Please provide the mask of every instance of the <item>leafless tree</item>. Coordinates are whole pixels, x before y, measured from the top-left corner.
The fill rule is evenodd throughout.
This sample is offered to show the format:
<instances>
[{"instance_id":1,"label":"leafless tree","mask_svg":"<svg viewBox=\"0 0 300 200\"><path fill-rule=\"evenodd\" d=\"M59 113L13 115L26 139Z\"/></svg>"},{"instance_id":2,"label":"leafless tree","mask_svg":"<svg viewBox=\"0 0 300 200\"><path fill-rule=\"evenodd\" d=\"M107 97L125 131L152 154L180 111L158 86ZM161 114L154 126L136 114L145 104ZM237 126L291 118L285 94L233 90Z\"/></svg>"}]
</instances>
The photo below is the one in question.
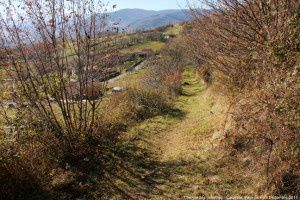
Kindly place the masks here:
<instances>
[{"instance_id":1,"label":"leafless tree","mask_svg":"<svg viewBox=\"0 0 300 200\"><path fill-rule=\"evenodd\" d=\"M24 0L18 1L10 0L1 3L2 10L6 10L0 16L0 39L3 44L3 48L9 57L9 62L6 67L11 77L17 81L18 89L12 98L20 105L26 104L29 114L25 125L31 124L33 118L40 126L35 125L31 128L50 133L63 143L68 150L72 150L76 142L87 139L98 130L95 125L97 118L97 109L106 85L98 80L102 77L96 77L91 75L95 70L102 71L101 67L102 59L111 52L106 48L99 46L100 37L110 37L102 33L107 29L106 17L107 12L104 6L100 1L86 0Z\"/></svg>"}]
</instances>

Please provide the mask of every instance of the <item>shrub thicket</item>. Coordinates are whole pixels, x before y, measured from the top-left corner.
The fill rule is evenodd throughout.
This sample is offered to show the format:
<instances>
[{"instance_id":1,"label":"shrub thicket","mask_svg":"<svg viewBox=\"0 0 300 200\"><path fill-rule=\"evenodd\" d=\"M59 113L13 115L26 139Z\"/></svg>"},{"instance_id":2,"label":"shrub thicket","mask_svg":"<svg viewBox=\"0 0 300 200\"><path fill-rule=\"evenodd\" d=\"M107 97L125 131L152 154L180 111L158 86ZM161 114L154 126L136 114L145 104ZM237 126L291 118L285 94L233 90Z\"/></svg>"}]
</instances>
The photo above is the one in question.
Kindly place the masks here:
<instances>
[{"instance_id":1,"label":"shrub thicket","mask_svg":"<svg viewBox=\"0 0 300 200\"><path fill-rule=\"evenodd\" d=\"M201 66L206 66L201 71L206 73L210 72L214 81L225 85L227 94L232 100L231 112L233 121L230 129L226 131L226 136L224 142L231 153L239 158L249 157L252 162L252 167L257 170L255 182L260 188L257 193L299 194L299 185L295 184L299 178L299 134L300 130L299 117L299 52L300 48L299 37L300 23L299 25L300 2L296 0L286 1L247 0L243 1L233 0L225 0L223 1L204 1L212 9L208 11L201 11L197 9L191 9L195 17L194 21L187 25L185 36L188 51L192 59Z\"/></svg>"},{"instance_id":2,"label":"shrub thicket","mask_svg":"<svg viewBox=\"0 0 300 200\"><path fill-rule=\"evenodd\" d=\"M180 94L182 91L182 74L186 63L184 46L182 38L176 38L176 39L169 41L166 46L162 49L161 53L162 55L158 58L153 59L148 65L147 70L147 76L143 77L143 82L146 87L155 88L159 88L167 92L167 94L174 95Z\"/></svg>"}]
</instances>

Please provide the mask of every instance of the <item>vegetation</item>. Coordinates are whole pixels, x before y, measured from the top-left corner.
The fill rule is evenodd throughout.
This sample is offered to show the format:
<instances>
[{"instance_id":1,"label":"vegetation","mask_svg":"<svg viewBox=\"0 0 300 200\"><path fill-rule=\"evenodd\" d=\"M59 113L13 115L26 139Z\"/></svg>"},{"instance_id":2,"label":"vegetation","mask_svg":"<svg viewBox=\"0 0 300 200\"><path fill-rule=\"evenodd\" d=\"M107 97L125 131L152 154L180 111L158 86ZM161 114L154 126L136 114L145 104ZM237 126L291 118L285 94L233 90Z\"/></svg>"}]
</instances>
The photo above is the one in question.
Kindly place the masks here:
<instances>
[{"instance_id":1,"label":"vegetation","mask_svg":"<svg viewBox=\"0 0 300 200\"><path fill-rule=\"evenodd\" d=\"M134 52L138 52L146 49L150 49L155 52L159 51L164 45L164 43L159 41L146 41L145 43L139 44L134 45L126 49L123 49L122 51L123 53Z\"/></svg>"},{"instance_id":2,"label":"vegetation","mask_svg":"<svg viewBox=\"0 0 300 200\"><path fill-rule=\"evenodd\" d=\"M177 25L173 25L168 27L167 28L164 33L166 35L179 35L183 28L184 27L180 24L175 24Z\"/></svg>"},{"instance_id":3,"label":"vegetation","mask_svg":"<svg viewBox=\"0 0 300 200\"><path fill-rule=\"evenodd\" d=\"M257 189L257 194L299 194L299 185L295 184L299 179L299 172L296 168L299 156L299 139L299 114L299 87L297 83L299 79L299 15L300 5L298 1L290 1L286 2L257 0L237 1L225 1L218 3L207 1L212 10L207 13L201 13L197 10L193 10L196 20L191 23L186 33L186 43L191 47L190 52L194 59L201 67L200 72L209 85L212 80L223 85L223 89L231 99L231 105L229 110L231 127L226 128L224 141L229 157L236 159L239 165L241 159L248 158L250 164L238 170L247 173L248 167L255 168L257 172L248 176L252 181L252 187Z\"/></svg>"},{"instance_id":4,"label":"vegetation","mask_svg":"<svg viewBox=\"0 0 300 200\"><path fill-rule=\"evenodd\" d=\"M108 8L91 0L78 1L74 0L21 0L17 3L5 2L0 4L5 12L0 18L0 76L1 80L0 111L0 199L201 199L246 197L285 198L290 197L299 198L299 165L300 161L299 138L299 96L300 3L296 0L287 1L245 0L199 1L209 10L202 10L195 7L190 7L191 21L175 25L168 25L151 30L125 33L107 23Z\"/></svg>"}]
</instances>

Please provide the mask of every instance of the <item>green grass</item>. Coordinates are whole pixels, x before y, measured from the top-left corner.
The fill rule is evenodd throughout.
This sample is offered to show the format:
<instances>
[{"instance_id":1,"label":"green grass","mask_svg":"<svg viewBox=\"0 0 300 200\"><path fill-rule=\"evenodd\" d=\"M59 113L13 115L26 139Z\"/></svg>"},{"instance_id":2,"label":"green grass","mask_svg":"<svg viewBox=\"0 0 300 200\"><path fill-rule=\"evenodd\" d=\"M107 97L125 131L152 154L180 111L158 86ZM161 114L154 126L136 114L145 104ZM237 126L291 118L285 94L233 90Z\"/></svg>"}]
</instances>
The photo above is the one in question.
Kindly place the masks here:
<instances>
[{"instance_id":1,"label":"green grass","mask_svg":"<svg viewBox=\"0 0 300 200\"><path fill-rule=\"evenodd\" d=\"M185 74L185 80L183 81L189 82L190 85L184 87L184 91L189 94L180 96L173 111L169 113L151 118L134 127L124 135L124 140L136 141L135 145L151 154L151 155L155 157L160 154L160 149L164 147L165 143L160 143L174 131L174 127L179 126L177 131L184 131L180 125L182 122L187 123L186 118L190 118L190 111L197 102L190 100L197 96L202 90L202 86L192 77L193 69L188 68ZM199 171L205 173L208 171L206 166L198 165L195 161L194 165L190 165L180 160L174 160L174 163L158 160L155 158L146 157L145 159L151 159L143 161L140 160L137 168L131 168L136 175L140 170L141 172L140 166L148 168L148 162L152 163L150 167L154 169L150 169L152 175L149 176L149 180L158 181L158 185L154 184L158 191L163 192L160 195L150 194L149 198L154 199L167 198L177 198L179 193L185 191L183 192L190 195L193 190L193 185L196 181L199 185L202 177ZM126 185L124 181L117 179L115 182L118 186L127 190L138 190ZM128 180L137 181L138 185L142 187L147 193L147 188L143 180L137 180L136 178L129 176L126 181ZM170 172L173 174L169 177L165 177L164 174ZM199 173L199 176L195 176L195 173Z\"/></svg>"},{"instance_id":2,"label":"green grass","mask_svg":"<svg viewBox=\"0 0 300 200\"><path fill-rule=\"evenodd\" d=\"M137 44L132 46L128 48L122 49L121 52L124 53L131 53L141 51L144 49L150 49L154 51L155 52L159 51L165 44L165 43L158 41L148 41L146 42L141 44Z\"/></svg>"}]
</instances>

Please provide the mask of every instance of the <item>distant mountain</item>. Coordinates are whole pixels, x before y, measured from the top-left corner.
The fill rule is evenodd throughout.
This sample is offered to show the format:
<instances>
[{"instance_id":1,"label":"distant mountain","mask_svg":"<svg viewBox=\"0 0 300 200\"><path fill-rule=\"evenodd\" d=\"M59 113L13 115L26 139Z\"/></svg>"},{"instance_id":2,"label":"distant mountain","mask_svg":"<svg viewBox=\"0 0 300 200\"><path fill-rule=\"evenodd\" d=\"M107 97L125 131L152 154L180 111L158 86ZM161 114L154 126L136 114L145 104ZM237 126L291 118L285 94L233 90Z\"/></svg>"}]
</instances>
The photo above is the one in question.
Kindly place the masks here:
<instances>
[{"instance_id":1,"label":"distant mountain","mask_svg":"<svg viewBox=\"0 0 300 200\"><path fill-rule=\"evenodd\" d=\"M146 29L152 29L161 26L171 24L179 23L184 21L188 21L190 18L188 11L189 10L166 10L158 11L138 9L124 9L111 13L110 12L109 18L110 22L119 25L119 27L129 29L127 30Z\"/></svg>"}]
</instances>

